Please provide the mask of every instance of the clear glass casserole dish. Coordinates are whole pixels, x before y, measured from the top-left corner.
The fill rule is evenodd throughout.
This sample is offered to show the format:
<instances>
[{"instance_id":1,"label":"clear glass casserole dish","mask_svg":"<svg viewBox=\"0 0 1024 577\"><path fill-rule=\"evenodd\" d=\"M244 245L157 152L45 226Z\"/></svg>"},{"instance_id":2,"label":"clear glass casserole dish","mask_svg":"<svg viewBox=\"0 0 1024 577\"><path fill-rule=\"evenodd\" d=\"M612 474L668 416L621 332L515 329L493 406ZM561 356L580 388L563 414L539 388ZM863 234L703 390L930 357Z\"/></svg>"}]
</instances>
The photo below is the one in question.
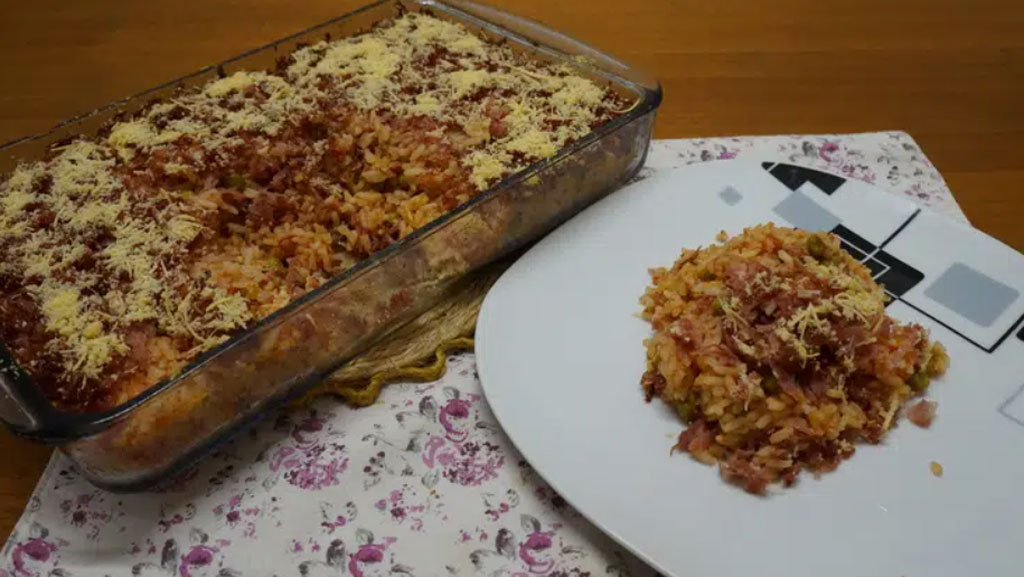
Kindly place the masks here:
<instances>
[{"instance_id":1,"label":"clear glass casserole dish","mask_svg":"<svg viewBox=\"0 0 1024 577\"><path fill-rule=\"evenodd\" d=\"M196 359L174 378L165 379L127 402L100 413L77 414L55 409L0 342L0 418L14 434L58 445L95 485L114 490L140 490L171 477L254 421L299 394L395 328L436 303L467 274L541 236L633 175L644 162L661 93L658 83L611 57L537 24L485 6L454 0L383 0L297 34L61 124L48 133L0 146L0 174L13 170L18 163L41 158L52 144L76 135L93 134L112 119L133 112L184 87L200 85L239 70L265 70L294 49L323 39L349 36L406 11L430 10L437 17L454 21L538 59L560 63L636 102L631 109L542 161L503 179L467 202L337 276Z\"/></svg>"}]
</instances>

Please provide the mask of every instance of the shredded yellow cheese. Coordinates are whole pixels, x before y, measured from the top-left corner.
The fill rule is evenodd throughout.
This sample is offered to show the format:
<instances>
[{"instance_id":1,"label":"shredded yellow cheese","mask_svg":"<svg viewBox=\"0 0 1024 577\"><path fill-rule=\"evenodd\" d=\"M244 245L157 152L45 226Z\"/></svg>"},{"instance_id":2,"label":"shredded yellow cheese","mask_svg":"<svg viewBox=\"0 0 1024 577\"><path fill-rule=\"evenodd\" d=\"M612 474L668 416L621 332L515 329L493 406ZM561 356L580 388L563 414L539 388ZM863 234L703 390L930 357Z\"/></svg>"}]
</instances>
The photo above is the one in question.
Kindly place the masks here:
<instances>
[{"instance_id":1,"label":"shredded yellow cheese","mask_svg":"<svg viewBox=\"0 0 1024 577\"><path fill-rule=\"evenodd\" d=\"M489 99L472 100L465 98L477 91L511 90L526 97L507 105L511 108L503 119L507 133L488 142L484 149L468 156L464 161L474 183L481 190L517 166L510 152L516 152L529 159L550 157L569 141L586 135L607 95L604 89L565 66L545 66L515 56L511 48L496 48L485 52L485 42L464 27L425 15L412 13L396 20L392 26L375 30L364 36L317 44L296 52L287 74L298 86L315 86L322 74L340 78L343 92L357 107L368 110L384 105L398 114L423 115L455 120L472 136L480 136L480 121L489 117ZM429 57L438 46L458 55L462 66L457 69L424 71L409 65ZM431 87L428 91L413 95L403 93L400 88L408 85ZM552 121L553 128L545 127L546 121Z\"/></svg>"},{"instance_id":2,"label":"shredded yellow cheese","mask_svg":"<svg viewBox=\"0 0 1024 577\"><path fill-rule=\"evenodd\" d=\"M564 65L547 64L519 55L511 47L488 43L465 27L425 14L409 13L364 34L313 45L293 52L286 66L277 72L239 71L149 107L130 119L112 124L102 138L75 140L57 149L49 160L18 166L0 186L0 243L7 243L0 271L17 273L26 280L26 290L37 301L47 329L57 335L53 345L67 370L92 378L128 348L121 335L131 323L153 322L169 335L194 338L205 349L224 340L224 333L242 327L259 315L243 295L209 289L172 264L205 231L198 212L204 201L187 204L191 191L144 190L125 184L155 156L163 155L160 169L185 181L197 179L206 158L225 159L225 149L245 145L269 152L272 138L290 123L341 103L374 119L388 114L404 118L424 117L438 121L430 135L461 151L460 169L480 191L532 161L554 155L569 142L583 136L621 104L609 91ZM388 159L378 158L367 148L363 179L379 183L395 176ZM409 208L403 219L415 227L437 215ZM403 174L410 177L425 169L413 160ZM325 184L341 198L350 194L335 182ZM78 263L87 258L96 263L95 269L77 270ZM31 225L27 214L35 210L44 225ZM326 142L317 142L319 155L326 154Z\"/></svg>"}]
</instances>

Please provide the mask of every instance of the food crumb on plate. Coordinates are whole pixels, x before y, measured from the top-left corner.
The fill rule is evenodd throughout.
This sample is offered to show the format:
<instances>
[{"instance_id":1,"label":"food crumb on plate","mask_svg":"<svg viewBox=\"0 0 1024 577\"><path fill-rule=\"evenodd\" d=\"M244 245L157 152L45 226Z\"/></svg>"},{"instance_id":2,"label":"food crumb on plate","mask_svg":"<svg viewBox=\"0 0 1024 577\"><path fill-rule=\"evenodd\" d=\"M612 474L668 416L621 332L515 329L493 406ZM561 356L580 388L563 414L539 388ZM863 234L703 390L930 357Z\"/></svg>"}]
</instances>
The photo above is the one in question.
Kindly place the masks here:
<instances>
[{"instance_id":1,"label":"food crumb on plate","mask_svg":"<svg viewBox=\"0 0 1024 577\"><path fill-rule=\"evenodd\" d=\"M933 401L921 400L910 407L907 411L907 418L915 425L922 428L929 428L934 419L936 411L937 403Z\"/></svg>"},{"instance_id":2,"label":"food crumb on plate","mask_svg":"<svg viewBox=\"0 0 1024 577\"><path fill-rule=\"evenodd\" d=\"M930 469L933 475L937 477L942 477L943 473L943 466L939 463L933 460L930 464Z\"/></svg>"}]
</instances>

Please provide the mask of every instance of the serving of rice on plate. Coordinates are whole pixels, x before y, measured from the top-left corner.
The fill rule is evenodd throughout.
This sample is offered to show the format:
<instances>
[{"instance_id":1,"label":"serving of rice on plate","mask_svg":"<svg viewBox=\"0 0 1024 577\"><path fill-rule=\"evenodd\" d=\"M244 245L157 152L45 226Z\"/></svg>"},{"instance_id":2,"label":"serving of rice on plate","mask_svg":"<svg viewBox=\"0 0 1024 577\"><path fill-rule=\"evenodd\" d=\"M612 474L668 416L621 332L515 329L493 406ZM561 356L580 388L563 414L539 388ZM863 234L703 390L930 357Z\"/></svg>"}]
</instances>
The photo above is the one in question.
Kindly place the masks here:
<instances>
[{"instance_id":1,"label":"serving of rice on plate","mask_svg":"<svg viewBox=\"0 0 1024 577\"><path fill-rule=\"evenodd\" d=\"M671 267L651 270L652 284L642 298L643 318L651 324L654 334L646 340L647 368L641 382L648 401L656 397L673 407L687 425L674 448L705 464L718 464L723 479L761 495L773 481L791 485L805 467L816 474L834 469L854 452L856 442L879 443L896 421L901 406L909 399L925 392L932 378L944 374L950 360L945 350L920 324L902 325L885 314L886 293L872 278L869 269L841 249L838 238L828 233L814 233L769 225L750 227L732 238L719 234L720 244L685 251Z\"/></svg>"}]
</instances>

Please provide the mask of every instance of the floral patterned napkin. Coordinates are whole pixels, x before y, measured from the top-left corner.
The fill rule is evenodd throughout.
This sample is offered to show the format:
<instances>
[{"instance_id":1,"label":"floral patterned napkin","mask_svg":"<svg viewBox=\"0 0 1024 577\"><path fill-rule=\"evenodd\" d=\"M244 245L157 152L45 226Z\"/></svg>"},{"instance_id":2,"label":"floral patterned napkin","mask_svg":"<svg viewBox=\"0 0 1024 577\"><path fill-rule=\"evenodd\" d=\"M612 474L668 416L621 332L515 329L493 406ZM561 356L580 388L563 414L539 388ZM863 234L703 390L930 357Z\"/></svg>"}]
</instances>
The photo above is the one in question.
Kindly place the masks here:
<instances>
[{"instance_id":1,"label":"floral patterned napkin","mask_svg":"<svg viewBox=\"0 0 1024 577\"><path fill-rule=\"evenodd\" d=\"M62 455L56 452L0 557L0 577L83 576L341 576L412 575L421 576L508 575L516 577L650 576L654 572L602 534L538 477L501 431L482 396L472 353L451 358L448 373L436 383L390 385L375 405L355 411L326 398L307 409L279 412L205 461L176 486L161 493L115 495L89 486ZM873 184L967 222L941 177L908 134L898 132L845 135L745 137L655 141L641 177L684 164L737 157L783 161L832 171Z\"/></svg>"}]
</instances>

